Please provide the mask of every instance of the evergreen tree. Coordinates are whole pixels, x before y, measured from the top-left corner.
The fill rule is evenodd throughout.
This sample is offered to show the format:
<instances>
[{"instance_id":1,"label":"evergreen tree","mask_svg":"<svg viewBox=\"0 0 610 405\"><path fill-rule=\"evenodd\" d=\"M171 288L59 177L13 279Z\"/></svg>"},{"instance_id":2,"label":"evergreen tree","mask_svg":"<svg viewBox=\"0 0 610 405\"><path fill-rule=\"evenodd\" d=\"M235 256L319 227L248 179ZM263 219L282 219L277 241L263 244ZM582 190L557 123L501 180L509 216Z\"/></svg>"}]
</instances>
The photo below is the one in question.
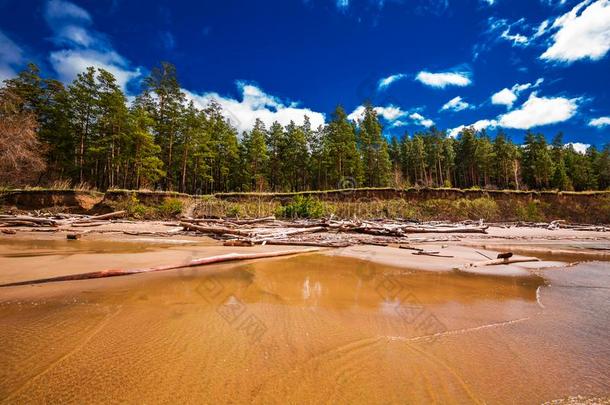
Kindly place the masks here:
<instances>
[{"instance_id":1,"label":"evergreen tree","mask_svg":"<svg viewBox=\"0 0 610 405\"><path fill-rule=\"evenodd\" d=\"M162 147L162 154L165 158L165 165L167 173L166 188L172 191L177 172L175 167L174 146L180 135L185 96L181 90L177 77L175 67L170 63L162 62L160 67L153 68L150 74L144 81L144 94L141 99L143 104L152 109L151 114L155 123L156 142Z\"/></svg>"},{"instance_id":2,"label":"evergreen tree","mask_svg":"<svg viewBox=\"0 0 610 405\"><path fill-rule=\"evenodd\" d=\"M245 147L244 154L245 163L244 167L247 174L247 189L251 191L261 191L265 190L267 183L267 171L269 159L266 142L266 131L263 122L257 118L253 130L248 134L244 134L244 138L243 142Z\"/></svg>"},{"instance_id":3,"label":"evergreen tree","mask_svg":"<svg viewBox=\"0 0 610 405\"><path fill-rule=\"evenodd\" d=\"M86 154L100 115L99 98L100 88L95 76L95 67L90 67L84 72L79 74L72 84L68 88L70 112L70 119L72 127L72 132L76 134L77 140L75 143L76 149L74 154L75 158L75 165L78 171L78 182L85 182L85 165L87 161Z\"/></svg>"},{"instance_id":4,"label":"evergreen tree","mask_svg":"<svg viewBox=\"0 0 610 405\"><path fill-rule=\"evenodd\" d=\"M362 184L362 165L357 147L355 129L353 125L348 121L346 113L340 105L335 110L331 121L327 126L324 141L325 155L327 159L325 162L326 167L327 181L330 186L334 188L348 186L357 186Z\"/></svg>"},{"instance_id":5,"label":"evergreen tree","mask_svg":"<svg viewBox=\"0 0 610 405\"><path fill-rule=\"evenodd\" d=\"M154 125L154 121L145 109L140 106L135 106L130 112L129 116L130 124L130 166L133 170L134 175L130 184L131 187L137 189L149 187L166 175L163 169L163 162L157 157L160 153L161 149L154 141L154 137L151 131Z\"/></svg>"},{"instance_id":6,"label":"evergreen tree","mask_svg":"<svg viewBox=\"0 0 610 405\"><path fill-rule=\"evenodd\" d=\"M551 185L559 190L570 190L572 187L570 180L566 172L566 167L564 157L564 152L563 135L560 131L554 138L552 142L552 149L551 153L552 157L554 170Z\"/></svg>"},{"instance_id":7,"label":"evergreen tree","mask_svg":"<svg viewBox=\"0 0 610 405\"><path fill-rule=\"evenodd\" d=\"M365 106L364 116L362 120L359 124L358 141L360 152L362 159L364 185L368 187L373 187L386 186L389 182L391 167L391 163L389 158L387 141L382 137L382 128L372 104L368 103Z\"/></svg>"}]
</instances>

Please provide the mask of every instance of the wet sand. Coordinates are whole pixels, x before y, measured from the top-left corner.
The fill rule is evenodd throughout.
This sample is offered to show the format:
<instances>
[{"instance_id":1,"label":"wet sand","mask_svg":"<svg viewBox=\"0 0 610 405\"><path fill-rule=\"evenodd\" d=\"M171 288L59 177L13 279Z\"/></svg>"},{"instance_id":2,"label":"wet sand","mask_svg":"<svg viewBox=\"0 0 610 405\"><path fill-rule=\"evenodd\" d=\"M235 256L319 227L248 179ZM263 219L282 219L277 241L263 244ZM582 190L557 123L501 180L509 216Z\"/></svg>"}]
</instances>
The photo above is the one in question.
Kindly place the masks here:
<instances>
[{"instance_id":1,"label":"wet sand","mask_svg":"<svg viewBox=\"0 0 610 405\"><path fill-rule=\"evenodd\" d=\"M510 277L463 273L434 268L439 258L414 255L394 247L358 247L371 256L361 261L346 249L253 262L224 264L152 274L4 288L0 289L0 396L3 403L82 402L179 403L538 403L578 395L610 401L610 322L610 265L601 261L531 270L522 268ZM85 270L162 264L230 251L286 249L291 247L225 248L201 237L187 244L171 243L152 244L144 240L116 242L96 240L70 242L46 235L40 241L0 238L0 281L5 282ZM459 252L466 260L485 259L472 256L472 247L450 246L443 248L439 242L437 248ZM394 266L378 258L395 256ZM570 258L589 259L572 251Z\"/></svg>"}]
</instances>

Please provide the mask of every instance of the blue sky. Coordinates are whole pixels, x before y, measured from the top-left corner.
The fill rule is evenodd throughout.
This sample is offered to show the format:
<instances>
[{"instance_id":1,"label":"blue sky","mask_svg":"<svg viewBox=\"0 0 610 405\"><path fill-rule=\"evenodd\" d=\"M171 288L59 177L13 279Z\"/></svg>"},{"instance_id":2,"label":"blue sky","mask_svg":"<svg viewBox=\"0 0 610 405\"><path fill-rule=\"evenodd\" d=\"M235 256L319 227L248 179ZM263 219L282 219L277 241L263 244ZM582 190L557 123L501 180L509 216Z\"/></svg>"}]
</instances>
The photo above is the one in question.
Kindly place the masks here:
<instances>
[{"instance_id":1,"label":"blue sky","mask_svg":"<svg viewBox=\"0 0 610 405\"><path fill-rule=\"evenodd\" d=\"M363 101L370 99L383 117L386 134L410 133L434 125L455 135L464 124L488 129L492 134L501 127L519 142L527 128L550 136L563 130L566 142L601 145L610 139L610 0L460 0L287 0L249 1L39 0L0 0L0 80L10 76L32 60L42 67L44 74L68 82L87 65L103 66L114 73L129 95L137 94L139 80L162 59L176 64L181 84L190 99L201 105L215 97L240 129L248 129L257 117L264 121L299 122L306 112L316 125L328 120L335 105L341 103L353 119L358 119Z\"/></svg>"}]
</instances>

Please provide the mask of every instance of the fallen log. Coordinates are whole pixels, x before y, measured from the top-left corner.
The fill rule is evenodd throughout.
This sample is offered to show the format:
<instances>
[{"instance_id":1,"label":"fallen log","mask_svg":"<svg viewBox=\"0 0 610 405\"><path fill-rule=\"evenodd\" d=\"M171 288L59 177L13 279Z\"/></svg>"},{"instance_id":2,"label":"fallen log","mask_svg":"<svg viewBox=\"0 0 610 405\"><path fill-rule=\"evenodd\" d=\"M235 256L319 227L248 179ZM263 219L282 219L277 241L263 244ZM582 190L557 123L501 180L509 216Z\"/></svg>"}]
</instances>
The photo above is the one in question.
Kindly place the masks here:
<instances>
[{"instance_id":1,"label":"fallen log","mask_svg":"<svg viewBox=\"0 0 610 405\"><path fill-rule=\"evenodd\" d=\"M266 245L284 245L305 246L326 247L330 248L334 248L347 247L352 246L352 244L348 242L332 241L315 241L281 240L270 240L266 241Z\"/></svg>"},{"instance_id":2,"label":"fallen log","mask_svg":"<svg viewBox=\"0 0 610 405\"><path fill-rule=\"evenodd\" d=\"M0 215L0 222L9 222L16 221L33 223L43 225L54 226L58 226L57 222L51 219L45 218L40 218L28 216Z\"/></svg>"},{"instance_id":3,"label":"fallen log","mask_svg":"<svg viewBox=\"0 0 610 405\"><path fill-rule=\"evenodd\" d=\"M226 234L231 235L244 236L248 237L251 236L251 232L234 229L223 227L206 226L198 225L186 222L181 222L178 224L184 228L182 229L196 231L198 232L219 235L224 235Z\"/></svg>"},{"instance_id":4,"label":"fallen log","mask_svg":"<svg viewBox=\"0 0 610 405\"><path fill-rule=\"evenodd\" d=\"M115 218L124 216L127 212L123 210L122 211L118 211L100 215L88 217L87 220L99 220Z\"/></svg>"},{"instance_id":5,"label":"fallen log","mask_svg":"<svg viewBox=\"0 0 610 405\"><path fill-rule=\"evenodd\" d=\"M432 251L422 251L424 250L420 251L414 252L411 254L416 255L423 255L436 257L449 258L454 258L454 256L450 255L441 255L440 252Z\"/></svg>"},{"instance_id":6,"label":"fallen log","mask_svg":"<svg viewBox=\"0 0 610 405\"><path fill-rule=\"evenodd\" d=\"M508 258L506 259L493 259L485 261L474 262L470 263L460 266L453 268L456 270L461 270L469 268L487 266L512 264L516 263L533 262L541 261L537 258Z\"/></svg>"},{"instance_id":7,"label":"fallen log","mask_svg":"<svg viewBox=\"0 0 610 405\"><path fill-rule=\"evenodd\" d=\"M3 284L0 287L6 287L37 284L53 282L70 281L110 277L124 276L145 273L158 272L190 267L200 266L220 263L234 261L250 260L286 256L315 252L320 249L315 248L306 248L308 249L290 250L273 252L251 253L231 253L217 256L195 259L187 263L160 266L151 268L124 270L122 269L113 269L77 274L40 279Z\"/></svg>"},{"instance_id":8,"label":"fallen log","mask_svg":"<svg viewBox=\"0 0 610 405\"><path fill-rule=\"evenodd\" d=\"M272 234L259 234L258 236L261 238L281 238L287 236L300 234L320 232L326 229L323 227L311 227L309 228L305 228L288 230L284 231L276 232Z\"/></svg>"},{"instance_id":9,"label":"fallen log","mask_svg":"<svg viewBox=\"0 0 610 405\"><path fill-rule=\"evenodd\" d=\"M482 227L466 227L444 228L434 228L412 227L404 227L400 230L405 233L481 233L486 234L487 232L488 226L484 226Z\"/></svg>"},{"instance_id":10,"label":"fallen log","mask_svg":"<svg viewBox=\"0 0 610 405\"><path fill-rule=\"evenodd\" d=\"M43 225L37 223L25 221L18 220L12 221L13 220L9 221L1 222L0 226L5 227L17 227L21 226L30 227L39 227Z\"/></svg>"},{"instance_id":11,"label":"fallen log","mask_svg":"<svg viewBox=\"0 0 610 405\"><path fill-rule=\"evenodd\" d=\"M106 222L76 222L69 225L72 227L95 227L109 224Z\"/></svg>"},{"instance_id":12,"label":"fallen log","mask_svg":"<svg viewBox=\"0 0 610 405\"><path fill-rule=\"evenodd\" d=\"M273 216L268 216L270 217L257 218L253 219L235 220L231 221L231 222L239 225L252 224L266 222L275 221L277 217Z\"/></svg>"}]
</instances>

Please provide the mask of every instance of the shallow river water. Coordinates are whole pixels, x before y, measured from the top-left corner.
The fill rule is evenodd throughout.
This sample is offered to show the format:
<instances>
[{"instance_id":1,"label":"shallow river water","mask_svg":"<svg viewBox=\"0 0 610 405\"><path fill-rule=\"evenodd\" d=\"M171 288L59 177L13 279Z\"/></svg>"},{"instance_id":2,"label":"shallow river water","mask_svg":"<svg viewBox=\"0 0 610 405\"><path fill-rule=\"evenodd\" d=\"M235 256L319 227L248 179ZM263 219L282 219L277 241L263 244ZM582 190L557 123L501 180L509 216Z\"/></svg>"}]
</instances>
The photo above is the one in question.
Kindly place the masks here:
<instances>
[{"instance_id":1,"label":"shallow river water","mask_svg":"<svg viewBox=\"0 0 610 405\"><path fill-rule=\"evenodd\" d=\"M564 268L549 269L523 278L494 277L403 270L351 259L311 254L301 256L122 277L0 288L0 399L6 403L74 402L79 403L303 403L353 404L358 403L537 403L576 396L607 401L610 396L610 270L608 262L590 262ZM104 267L121 254L142 255L142 261L180 254L180 248L142 250L141 246L118 244L86 245L16 246L0 246L0 278L18 279L21 272L32 271L32 259L47 273L88 263Z\"/></svg>"}]
</instances>

